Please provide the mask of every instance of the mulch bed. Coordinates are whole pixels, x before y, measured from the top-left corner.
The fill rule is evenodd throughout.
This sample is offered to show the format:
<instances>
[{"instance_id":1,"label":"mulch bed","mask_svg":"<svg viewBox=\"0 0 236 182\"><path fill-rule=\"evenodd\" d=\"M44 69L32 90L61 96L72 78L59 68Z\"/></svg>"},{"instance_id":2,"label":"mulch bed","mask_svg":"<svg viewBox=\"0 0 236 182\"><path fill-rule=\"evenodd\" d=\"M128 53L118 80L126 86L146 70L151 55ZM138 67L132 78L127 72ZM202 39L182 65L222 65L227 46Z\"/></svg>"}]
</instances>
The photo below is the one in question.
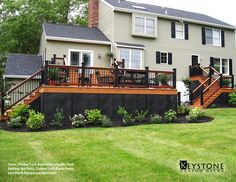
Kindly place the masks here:
<instances>
[{"instance_id":1,"label":"mulch bed","mask_svg":"<svg viewBox=\"0 0 236 182\"><path fill-rule=\"evenodd\" d=\"M32 130L28 129L25 124L20 128L10 128L7 126L7 122L0 122L0 128L7 131L20 132L32 132ZM132 126L143 125L154 124L148 120L141 122L135 122L131 124L127 125L125 125L122 121L118 121L118 120L113 122L113 126L111 127L127 127ZM50 126L52 125L46 125L42 128L39 130L36 131L38 132L49 131L60 130L71 129L73 128L70 123L69 125L60 127ZM158 124L191 124L186 119L186 115L178 115L176 120L173 122L171 122L171 123L163 119L164 120L160 123ZM213 117L205 116L194 122L191 123L205 123L214 120L214 118ZM82 128L103 127L100 125L86 125L82 127L80 128Z\"/></svg>"}]
</instances>

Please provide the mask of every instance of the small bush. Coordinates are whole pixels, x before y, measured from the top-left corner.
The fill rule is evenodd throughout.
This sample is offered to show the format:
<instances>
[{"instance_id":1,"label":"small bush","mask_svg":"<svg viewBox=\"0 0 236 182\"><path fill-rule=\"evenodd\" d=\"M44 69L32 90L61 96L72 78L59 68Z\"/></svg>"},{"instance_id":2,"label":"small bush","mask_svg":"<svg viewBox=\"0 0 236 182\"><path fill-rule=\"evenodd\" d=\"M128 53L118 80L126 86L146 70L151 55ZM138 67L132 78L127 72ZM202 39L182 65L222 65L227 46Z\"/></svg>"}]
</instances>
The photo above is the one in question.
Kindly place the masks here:
<instances>
[{"instance_id":1,"label":"small bush","mask_svg":"<svg viewBox=\"0 0 236 182\"><path fill-rule=\"evenodd\" d=\"M56 108L56 112L54 114L54 118L50 124L53 126L57 126L61 127L64 119L64 116L63 109L59 110L60 109Z\"/></svg>"},{"instance_id":2,"label":"small bush","mask_svg":"<svg viewBox=\"0 0 236 182\"><path fill-rule=\"evenodd\" d=\"M230 93L229 96L229 100L228 101L231 106L236 106L236 90L234 93Z\"/></svg>"},{"instance_id":3,"label":"small bush","mask_svg":"<svg viewBox=\"0 0 236 182\"><path fill-rule=\"evenodd\" d=\"M188 105L186 104L180 104L182 105L178 106L177 111L178 114L184 114L188 115L190 111L190 109Z\"/></svg>"},{"instance_id":4,"label":"small bush","mask_svg":"<svg viewBox=\"0 0 236 182\"><path fill-rule=\"evenodd\" d=\"M132 114L131 114L123 107L119 106L118 111L117 109L117 114L121 116L122 118L123 123L126 124L130 124L134 122L134 118L133 118Z\"/></svg>"},{"instance_id":5,"label":"small bush","mask_svg":"<svg viewBox=\"0 0 236 182\"><path fill-rule=\"evenodd\" d=\"M108 116L104 115L103 116L101 119L101 123L103 127L111 127L112 126L112 122L110 118Z\"/></svg>"},{"instance_id":6,"label":"small bush","mask_svg":"<svg viewBox=\"0 0 236 182\"><path fill-rule=\"evenodd\" d=\"M191 109L189 114L190 115L186 116L187 121L191 122L195 122L199 119L205 116L205 114L202 110L198 108L193 108L195 109Z\"/></svg>"},{"instance_id":7,"label":"small bush","mask_svg":"<svg viewBox=\"0 0 236 182\"><path fill-rule=\"evenodd\" d=\"M13 128L21 128L22 127L21 118L22 117L15 117L17 118L11 118L9 123L8 121L8 127Z\"/></svg>"},{"instance_id":8,"label":"small bush","mask_svg":"<svg viewBox=\"0 0 236 182\"><path fill-rule=\"evenodd\" d=\"M18 105L14 107L15 108L11 111L10 116L10 118L16 118L20 117L21 118L20 121L22 123L26 123L27 120L29 116L29 106L28 106L24 104L18 104Z\"/></svg>"},{"instance_id":9,"label":"small bush","mask_svg":"<svg viewBox=\"0 0 236 182\"><path fill-rule=\"evenodd\" d=\"M29 129L33 130L37 130L43 127L44 123L44 115L41 113L37 112L33 110L30 110L29 113L29 117L26 123L26 125Z\"/></svg>"},{"instance_id":10,"label":"small bush","mask_svg":"<svg viewBox=\"0 0 236 182\"><path fill-rule=\"evenodd\" d=\"M168 83L171 79L170 76L164 73L158 75L158 79L161 83L163 85L168 85Z\"/></svg>"},{"instance_id":11,"label":"small bush","mask_svg":"<svg viewBox=\"0 0 236 182\"><path fill-rule=\"evenodd\" d=\"M88 123L100 124L101 122L101 120L103 116L101 112L101 110L97 109L93 109L89 110L86 110L85 113L87 120Z\"/></svg>"},{"instance_id":12,"label":"small bush","mask_svg":"<svg viewBox=\"0 0 236 182\"><path fill-rule=\"evenodd\" d=\"M71 123L72 121L72 126L76 128L78 128L84 126L85 126L85 125L87 122L86 117L81 114L77 115L75 115L71 118L70 119Z\"/></svg>"},{"instance_id":13,"label":"small bush","mask_svg":"<svg viewBox=\"0 0 236 182\"><path fill-rule=\"evenodd\" d=\"M161 116L157 114L152 114L154 115L151 115L150 119L151 123L152 123L156 124L161 123L162 119L162 117Z\"/></svg>"},{"instance_id":14,"label":"small bush","mask_svg":"<svg viewBox=\"0 0 236 182\"><path fill-rule=\"evenodd\" d=\"M177 119L176 115L177 115L175 111L171 109L172 110L167 111L164 115L165 120L169 121L167 122L172 122L176 120Z\"/></svg>"},{"instance_id":15,"label":"small bush","mask_svg":"<svg viewBox=\"0 0 236 182\"><path fill-rule=\"evenodd\" d=\"M139 111L137 110L136 109L136 114L134 118L135 121L139 121L140 122L144 121L147 116L147 115L149 111L149 110L144 111L144 110Z\"/></svg>"}]
</instances>

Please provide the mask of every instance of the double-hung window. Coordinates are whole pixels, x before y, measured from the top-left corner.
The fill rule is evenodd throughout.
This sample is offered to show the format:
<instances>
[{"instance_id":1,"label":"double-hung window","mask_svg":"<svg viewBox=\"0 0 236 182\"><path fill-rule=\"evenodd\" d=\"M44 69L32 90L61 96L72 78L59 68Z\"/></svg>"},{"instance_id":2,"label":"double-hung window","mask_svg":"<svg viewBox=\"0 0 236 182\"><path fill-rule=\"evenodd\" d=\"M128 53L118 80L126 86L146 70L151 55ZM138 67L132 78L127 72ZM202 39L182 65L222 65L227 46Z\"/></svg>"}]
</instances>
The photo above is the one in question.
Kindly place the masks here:
<instances>
[{"instance_id":1,"label":"double-hung window","mask_svg":"<svg viewBox=\"0 0 236 182\"><path fill-rule=\"evenodd\" d=\"M140 15L133 15L133 19L134 23L133 28L133 33L134 35L155 37L157 36L157 19L156 17L152 17Z\"/></svg>"},{"instance_id":2,"label":"double-hung window","mask_svg":"<svg viewBox=\"0 0 236 182\"><path fill-rule=\"evenodd\" d=\"M124 48L120 48L119 51L119 55L120 59L124 59L125 61L125 68L136 69L141 69L142 67L142 50L136 49Z\"/></svg>"},{"instance_id":3,"label":"double-hung window","mask_svg":"<svg viewBox=\"0 0 236 182\"><path fill-rule=\"evenodd\" d=\"M221 46L221 31L216 29L214 29L206 28L205 34L206 38L206 45Z\"/></svg>"},{"instance_id":4,"label":"double-hung window","mask_svg":"<svg viewBox=\"0 0 236 182\"><path fill-rule=\"evenodd\" d=\"M176 38L179 39L184 39L184 24L182 23L176 23L175 26L175 30Z\"/></svg>"}]
</instances>

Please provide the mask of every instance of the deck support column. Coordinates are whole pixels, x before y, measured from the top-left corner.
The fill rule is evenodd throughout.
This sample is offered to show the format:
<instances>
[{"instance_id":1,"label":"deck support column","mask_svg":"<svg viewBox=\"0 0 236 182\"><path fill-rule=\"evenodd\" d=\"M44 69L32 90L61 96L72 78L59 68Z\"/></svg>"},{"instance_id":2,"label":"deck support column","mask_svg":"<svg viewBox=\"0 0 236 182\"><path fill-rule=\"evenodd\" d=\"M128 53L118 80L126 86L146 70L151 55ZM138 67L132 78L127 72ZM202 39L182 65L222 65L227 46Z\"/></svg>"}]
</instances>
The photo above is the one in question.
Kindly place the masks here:
<instances>
[{"instance_id":1,"label":"deck support column","mask_svg":"<svg viewBox=\"0 0 236 182\"><path fill-rule=\"evenodd\" d=\"M205 105L204 104L204 95L203 90L201 90L200 99L201 99L200 103L201 101L201 106Z\"/></svg>"},{"instance_id":2,"label":"deck support column","mask_svg":"<svg viewBox=\"0 0 236 182\"><path fill-rule=\"evenodd\" d=\"M145 80L146 85L147 89L149 86L149 67L145 67L145 72L146 70L145 76Z\"/></svg>"},{"instance_id":3,"label":"deck support column","mask_svg":"<svg viewBox=\"0 0 236 182\"><path fill-rule=\"evenodd\" d=\"M177 72L175 67L173 70L173 87L176 88L176 74Z\"/></svg>"}]
</instances>

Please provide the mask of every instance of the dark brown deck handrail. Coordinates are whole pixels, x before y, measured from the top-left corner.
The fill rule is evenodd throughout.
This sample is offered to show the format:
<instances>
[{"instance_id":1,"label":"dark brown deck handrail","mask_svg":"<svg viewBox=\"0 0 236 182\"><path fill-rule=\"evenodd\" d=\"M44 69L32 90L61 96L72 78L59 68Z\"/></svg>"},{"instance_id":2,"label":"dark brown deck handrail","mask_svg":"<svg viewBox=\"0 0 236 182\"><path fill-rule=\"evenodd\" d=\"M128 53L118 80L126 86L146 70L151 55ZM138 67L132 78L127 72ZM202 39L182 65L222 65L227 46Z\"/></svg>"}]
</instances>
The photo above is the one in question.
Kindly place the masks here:
<instances>
[{"instance_id":1,"label":"dark brown deck handrail","mask_svg":"<svg viewBox=\"0 0 236 182\"><path fill-rule=\"evenodd\" d=\"M42 68L36 72L31 76L20 83L11 89L3 93L2 92L1 99L2 99L1 104L1 110L2 114L4 114L6 110L7 110L12 107L16 104L18 103L35 91L43 84L42 80L43 76L43 73L45 69L45 67ZM9 100L9 104L10 105L6 106L4 100L6 96L10 96ZM36 81L37 82L32 82L32 81Z\"/></svg>"}]
</instances>

